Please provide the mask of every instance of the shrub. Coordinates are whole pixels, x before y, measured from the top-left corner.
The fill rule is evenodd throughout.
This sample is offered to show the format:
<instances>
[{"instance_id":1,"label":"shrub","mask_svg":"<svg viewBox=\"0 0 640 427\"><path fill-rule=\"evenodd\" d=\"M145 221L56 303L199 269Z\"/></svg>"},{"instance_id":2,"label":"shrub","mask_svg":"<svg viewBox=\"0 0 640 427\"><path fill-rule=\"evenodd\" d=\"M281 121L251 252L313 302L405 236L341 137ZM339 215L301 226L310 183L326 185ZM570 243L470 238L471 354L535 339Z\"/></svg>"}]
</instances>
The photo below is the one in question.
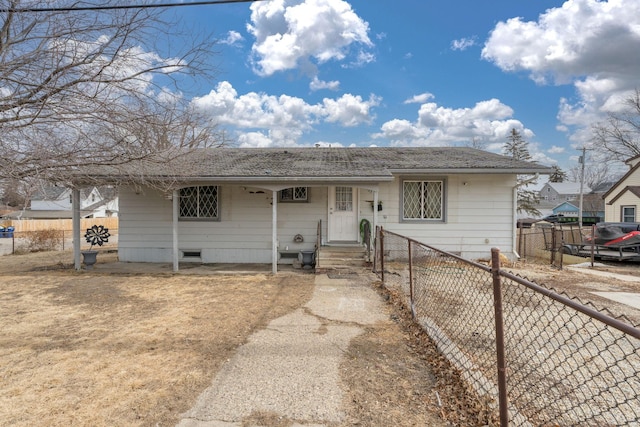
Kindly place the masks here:
<instances>
[{"instance_id":1,"label":"shrub","mask_svg":"<svg viewBox=\"0 0 640 427\"><path fill-rule=\"evenodd\" d=\"M30 252L48 251L57 250L62 245L63 233L61 230L53 230L41 230L30 232L25 236L26 244L26 249Z\"/></svg>"}]
</instances>

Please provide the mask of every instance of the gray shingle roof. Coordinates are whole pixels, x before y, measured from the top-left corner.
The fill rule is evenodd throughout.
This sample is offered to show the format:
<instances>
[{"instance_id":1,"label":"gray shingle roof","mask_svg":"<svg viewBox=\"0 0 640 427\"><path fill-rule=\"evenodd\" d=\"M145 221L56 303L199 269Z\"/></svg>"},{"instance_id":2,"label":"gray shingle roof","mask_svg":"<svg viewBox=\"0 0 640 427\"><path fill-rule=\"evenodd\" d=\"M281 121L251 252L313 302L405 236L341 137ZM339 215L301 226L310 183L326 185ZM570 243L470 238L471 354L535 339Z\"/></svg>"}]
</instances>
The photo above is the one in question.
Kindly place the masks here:
<instances>
[{"instance_id":1,"label":"gray shingle roof","mask_svg":"<svg viewBox=\"0 0 640 427\"><path fill-rule=\"evenodd\" d=\"M107 169L95 172L98 176L109 177L139 175L158 178L165 176L179 177L183 179L249 179L274 180L287 178L310 179L337 179L344 178L389 180L394 173L509 173L526 174L537 173L546 174L551 173L551 169L536 163L519 161L505 156L465 147L381 147L337 148L318 147L314 148L221 148L197 150L187 156L176 159L175 164L151 164L126 166L134 173L127 173L123 170Z\"/></svg>"}]
</instances>

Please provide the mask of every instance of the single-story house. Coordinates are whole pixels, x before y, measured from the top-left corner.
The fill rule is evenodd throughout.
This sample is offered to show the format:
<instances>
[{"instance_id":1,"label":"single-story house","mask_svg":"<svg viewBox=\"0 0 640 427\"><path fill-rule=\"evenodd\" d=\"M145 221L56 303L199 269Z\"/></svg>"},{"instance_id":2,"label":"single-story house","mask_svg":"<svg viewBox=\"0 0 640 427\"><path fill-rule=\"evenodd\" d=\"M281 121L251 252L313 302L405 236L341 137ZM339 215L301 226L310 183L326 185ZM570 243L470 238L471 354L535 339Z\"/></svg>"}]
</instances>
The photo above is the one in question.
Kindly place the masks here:
<instances>
[{"instance_id":1,"label":"single-story house","mask_svg":"<svg viewBox=\"0 0 640 427\"><path fill-rule=\"evenodd\" d=\"M561 215L567 217L578 217L579 211L579 207L576 206L569 202L563 202L552 209L553 215Z\"/></svg>"},{"instance_id":2,"label":"single-story house","mask_svg":"<svg viewBox=\"0 0 640 427\"><path fill-rule=\"evenodd\" d=\"M636 156L626 161L626 163L630 168L628 172L619 180L602 196L605 202L605 221L610 222L639 222L638 211L640 204L640 156Z\"/></svg>"},{"instance_id":3,"label":"single-story house","mask_svg":"<svg viewBox=\"0 0 640 427\"><path fill-rule=\"evenodd\" d=\"M516 221L516 175L521 174L549 174L553 170L533 162L520 161L501 155L466 147L431 147L397 148L385 147L349 148L318 147L314 148L219 148L197 150L179 161L189 166L176 173L173 165L129 165L127 170L110 167L94 171L92 182L119 184L119 260L133 262L172 262L176 271L180 262L219 263L271 263L275 273L278 263L288 262L283 255L291 251L312 250L317 246L363 243L359 225L363 219L369 221L374 230L376 225L444 250L455 252L468 259L487 258L492 247L499 247L507 256L515 257ZM129 185L136 173L159 183L166 181L168 190L163 191L157 186ZM80 268L79 251L76 247L76 267ZM76 178L77 189L83 178Z\"/></svg>"}]
</instances>

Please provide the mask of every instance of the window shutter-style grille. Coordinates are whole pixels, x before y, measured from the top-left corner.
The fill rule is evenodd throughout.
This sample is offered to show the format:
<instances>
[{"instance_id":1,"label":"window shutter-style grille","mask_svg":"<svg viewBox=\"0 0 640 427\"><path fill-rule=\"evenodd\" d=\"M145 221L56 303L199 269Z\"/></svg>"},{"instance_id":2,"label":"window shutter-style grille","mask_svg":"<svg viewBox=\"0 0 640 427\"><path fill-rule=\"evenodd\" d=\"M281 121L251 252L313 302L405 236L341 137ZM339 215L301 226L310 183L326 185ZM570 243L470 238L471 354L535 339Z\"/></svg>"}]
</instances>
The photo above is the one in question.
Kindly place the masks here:
<instances>
[{"instance_id":1,"label":"window shutter-style grille","mask_svg":"<svg viewBox=\"0 0 640 427\"><path fill-rule=\"evenodd\" d=\"M284 189L279 192L279 201L284 202L304 202L308 201L308 187L292 187L290 188Z\"/></svg>"},{"instance_id":2,"label":"window shutter-style grille","mask_svg":"<svg viewBox=\"0 0 640 427\"><path fill-rule=\"evenodd\" d=\"M204 218L213 219L218 218L218 186L199 186L197 187L191 187L180 189L180 197L179 216L182 218Z\"/></svg>"},{"instance_id":3,"label":"window shutter-style grille","mask_svg":"<svg viewBox=\"0 0 640 427\"><path fill-rule=\"evenodd\" d=\"M443 181L405 181L403 184L403 219L436 219L438 220L443 219Z\"/></svg>"}]
</instances>

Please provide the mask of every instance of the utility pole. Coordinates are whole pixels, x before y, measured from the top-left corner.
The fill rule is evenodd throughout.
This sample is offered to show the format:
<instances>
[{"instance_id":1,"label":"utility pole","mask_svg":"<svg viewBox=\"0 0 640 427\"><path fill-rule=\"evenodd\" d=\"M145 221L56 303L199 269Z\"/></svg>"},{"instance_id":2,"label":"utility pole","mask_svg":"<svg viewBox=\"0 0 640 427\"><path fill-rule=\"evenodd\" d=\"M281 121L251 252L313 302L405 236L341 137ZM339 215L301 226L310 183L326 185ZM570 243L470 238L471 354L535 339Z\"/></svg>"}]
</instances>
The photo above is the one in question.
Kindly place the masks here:
<instances>
[{"instance_id":1,"label":"utility pole","mask_svg":"<svg viewBox=\"0 0 640 427\"><path fill-rule=\"evenodd\" d=\"M579 163L581 164L580 185L579 202L579 214L578 212L579 228L581 229L583 225L583 191L584 181L585 159L585 155L586 149L583 145L582 154L579 159Z\"/></svg>"}]
</instances>

